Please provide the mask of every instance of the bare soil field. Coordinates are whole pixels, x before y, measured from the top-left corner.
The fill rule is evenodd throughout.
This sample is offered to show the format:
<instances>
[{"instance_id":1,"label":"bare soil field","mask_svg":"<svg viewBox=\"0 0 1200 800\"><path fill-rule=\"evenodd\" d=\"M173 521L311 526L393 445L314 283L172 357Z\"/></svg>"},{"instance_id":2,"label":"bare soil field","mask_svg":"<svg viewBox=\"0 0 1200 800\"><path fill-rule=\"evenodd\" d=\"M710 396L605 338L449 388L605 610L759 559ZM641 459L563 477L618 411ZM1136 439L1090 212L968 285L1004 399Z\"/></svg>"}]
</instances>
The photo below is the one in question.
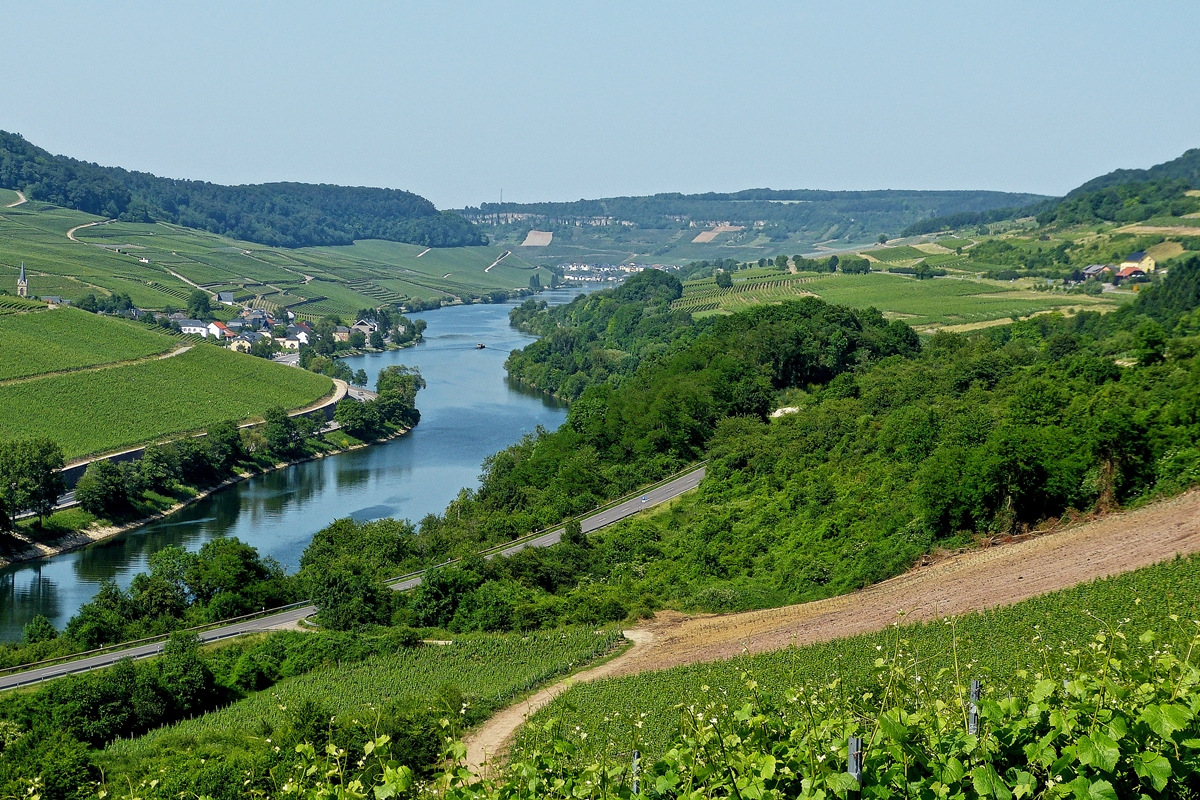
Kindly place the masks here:
<instances>
[{"instance_id":1,"label":"bare soil field","mask_svg":"<svg viewBox=\"0 0 1200 800\"><path fill-rule=\"evenodd\" d=\"M742 226L726 225L720 225L713 228L705 230L699 234L693 239L693 243L708 243L714 241L720 233L739 232L745 228Z\"/></svg>"},{"instance_id":2,"label":"bare soil field","mask_svg":"<svg viewBox=\"0 0 1200 800\"><path fill-rule=\"evenodd\" d=\"M720 615L690 616L668 610L625 634L635 646L612 660L545 689L492 718L467 739L469 765L477 770L487 755L503 754L508 742L523 721L575 682L627 675L781 649L788 646L827 641L880 630L897 621L926 621L1007 605L1078 584L1148 566L1177 556L1200 552L1200 488L1186 494L1135 510L1106 516L1051 533L1037 534L949 555L928 557L912 571L851 594L775 609Z\"/></svg>"},{"instance_id":3,"label":"bare soil field","mask_svg":"<svg viewBox=\"0 0 1200 800\"><path fill-rule=\"evenodd\" d=\"M552 242L553 236L553 232L547 232L535 230L530 230L521 245L522 247L539 246L547 246Z\"/></svg>"}]
</instances>

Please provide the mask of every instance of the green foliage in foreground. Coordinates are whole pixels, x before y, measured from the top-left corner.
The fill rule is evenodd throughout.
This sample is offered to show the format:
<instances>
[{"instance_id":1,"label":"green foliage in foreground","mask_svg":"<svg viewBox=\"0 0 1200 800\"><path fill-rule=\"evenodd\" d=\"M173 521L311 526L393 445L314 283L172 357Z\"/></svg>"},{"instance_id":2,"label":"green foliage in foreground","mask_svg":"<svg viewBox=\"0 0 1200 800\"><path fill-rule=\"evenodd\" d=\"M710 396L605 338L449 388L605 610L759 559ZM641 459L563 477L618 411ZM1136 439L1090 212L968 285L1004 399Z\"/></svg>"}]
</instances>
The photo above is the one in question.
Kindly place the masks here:
<instances>
[{"instance_id":1,"label":"green foliage in foreground","mask_svg":"<svg viewBox=\"0 0 1200 800\"><path fill-rule=\"evenodd\" d=\"M311 743L295 747L302 760L265 796L297 798L436 797L442 800L516 800L520 798L751 798L761 800L792 798L1027 798L1107 800L1193 797L1200 785L1200 699L1196 625L1190 624L1179 642L1166 641L1156 630L1114 626L1065 653L1043 647L1043 660L984 687L975 715L967 688L969 673L955 667L931 671L915 652L899 645L877 655L865 691L851 691L839 681L796 681L780 692L764 691L752 677L743 676L741 698L701 686L701 699L678 706L682 723L665 750L633 773L629 751L600 751L586 729L556 720L533 726L537 741L518 749L512 760L483 781L459 764L466 748L453 741L446 746L447 769L425 781L417 780L411 768L390 757L391 737L378 735L353 752L333 744L320 753ZM848 774L849 738L862 738L863 754L860 775Z\"/></svg>"},{"instance_id":2,"label":"green foliage in foreground","mask_svg":"<svg viewBox=\"0 0 1200 800\"><path fill-rule=\"evenodd\" d=\"M276 404L292 409L312 403L331 390L331 381L322 376L203 344L175 357L93 372L53 376L0 386L0 440L33 435L58 441L68 459L138 444L177 432L202 429L222 420L255 417Z\"/></svg>"},{"instance_id":3,"label":"green foliage in foreground","mask_svg":"<svg viewBox=\"0 0 1200 800\"><path fill-rule=\"evenodd\" d=\"M67 307L44 313L13 314L0 317L0 380L5 380L141 358L170 350L178 341L148 328L121 320L106 318Z\"/></svg>"},{"instance_id":4,"label":"green foliage in foreground","mask_svg":"<svg viewBox=\"0 0 1200 800\"><path fill-rule=\"evenodd\" d=\"M400 641L405 629L378 629L359 635L277 633L259 642L237 643L215 650L208 659L217 681L243 691L267 687L219 710L160 729L139 738L117 740L96 758L114 792L125 786L124 779L159 778L158 786L142 786L146 798L174 798L182 791L230 799L252 793L277 791L297 760L294 745L307 741L322 749L329 743L360 755L363 740L385 733L405 742L404 763L422 773L433 767L447 733L454 734L483 720L518 695L609 652L622 637L614 630L598 631L588 628L529 635L462 637L447 645L405 646Z\"/></svg>"}]
</instances>

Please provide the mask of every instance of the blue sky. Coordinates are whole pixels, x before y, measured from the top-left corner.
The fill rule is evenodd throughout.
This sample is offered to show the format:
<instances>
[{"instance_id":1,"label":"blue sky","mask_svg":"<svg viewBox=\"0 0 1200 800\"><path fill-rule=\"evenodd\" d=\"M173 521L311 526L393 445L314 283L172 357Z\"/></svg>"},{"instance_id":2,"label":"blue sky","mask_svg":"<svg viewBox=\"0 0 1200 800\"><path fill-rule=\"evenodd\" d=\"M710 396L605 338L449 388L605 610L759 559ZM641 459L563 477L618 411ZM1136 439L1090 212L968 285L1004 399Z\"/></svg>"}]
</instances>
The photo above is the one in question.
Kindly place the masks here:
<instances>
[{"instance_id":1,"label":"blue sky","mask_svg":"<svg viewBox=\"0 0 1200 800\"><path fill-rule=\"evenodd\" d=\"M1200 145L1200 3L529 3L328 4L266 3L8 4L4 7L6 76L0 83L0 124L55 152L164 175L236 183L288 180L406 187L447 208L497 199L535 201L674 191L726 191L747 188L972 188L1059 193L1116 167L1146 167Z\"/></svg>"}]
</instances>

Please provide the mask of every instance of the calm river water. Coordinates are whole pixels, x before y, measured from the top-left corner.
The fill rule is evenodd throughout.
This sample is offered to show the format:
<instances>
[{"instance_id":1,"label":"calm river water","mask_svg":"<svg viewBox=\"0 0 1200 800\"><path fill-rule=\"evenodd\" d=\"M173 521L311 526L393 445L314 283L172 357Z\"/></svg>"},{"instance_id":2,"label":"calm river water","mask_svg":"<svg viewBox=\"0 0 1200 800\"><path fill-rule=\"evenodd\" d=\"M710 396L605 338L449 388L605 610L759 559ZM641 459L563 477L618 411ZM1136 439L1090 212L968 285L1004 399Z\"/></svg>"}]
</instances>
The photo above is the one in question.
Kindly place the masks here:
<instances>
[{"instance_id":1,"label":"calm river water","mask_svg":"<svg viewBox=\"0 0 1200 800\"><path fill-rule=\"evenodd\" d=\"M38 613L46 615L60 630L79 607L93 597L102 581L112 579L124 587L147 566L148 555L169 544L196 550L206 541L221 536L238 536L293 571L313 534L336 518L351 517L361 521L391 516L418 521L428 513L440 513L463 487L476 487L482 460L540 425L554 429L565 419L566 407L551 399L518 390L507 383L503 364L509 352L534 340L508 326L509 304L454 306L420 314L429 324L424 343L412 348L347 359L354 369L365 368L373 388L378 369L394 364L418 365L429 386L417 396L422 421L407 435L384 444L294 466L233 485L156 523L71 553L0 569L0 640L20 639L23 625ZM552 303L569 301L576 292L545 292L542 297Z\"/></svg>"}]
</instances>

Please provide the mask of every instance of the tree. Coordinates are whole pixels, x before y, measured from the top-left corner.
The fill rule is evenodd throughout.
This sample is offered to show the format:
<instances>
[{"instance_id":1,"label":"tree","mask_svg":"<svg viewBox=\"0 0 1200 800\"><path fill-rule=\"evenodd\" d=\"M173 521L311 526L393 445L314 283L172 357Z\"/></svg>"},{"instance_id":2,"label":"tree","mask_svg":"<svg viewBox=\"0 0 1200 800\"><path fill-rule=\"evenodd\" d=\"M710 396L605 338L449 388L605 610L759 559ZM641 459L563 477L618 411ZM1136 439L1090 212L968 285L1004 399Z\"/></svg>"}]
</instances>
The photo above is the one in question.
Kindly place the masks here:
<instances>
[{"instance_id":1,"label":"tree","mask_svg":"<svg viewBox=\"0 0 1200 800\"><path fill-rule=\"evenodd\" d=\"M728 272L721 270L716 273L715 277L716 285L720 288L726 289L731 288L733 283L731 275Z\"/></svg>"},{"instance_id":2,"label":"tree","mask_svg":"<svg viewBox=\"0 0 1200 800\"><path fill-rule=\"evenodd\" d=\"M214 687L213 676L199 654L199 643L197 635L192 632L176 632L171 634L164 646L161 657L158 662L159 672L159 684L170 699L175 717L183 717L203 709Z\"/></svg>"},{"instance_id":3,"label":"tree","mask_svg":"<svg viewBox=\"0 0 1200 800\"><path fill-rule=\"evenodd\" d=\"M887 243L888 239L886 234L881 233L877 240L879 244L883 245Z\"/></svg>"},{"instance_id":4,"label":"tree","mask_svg":"<svg viewBox=\"0 0 1200 800\"><path fill-rule=\"evenodd\" d=\"M209 294L202 290L197 289L189 294L187 302L188 313L193 319L204 320L210 318L212 314Z\"/></svg>"},{"instance_id":5,"label":"tree","mask_svg":"<svg viewBox=\"0 0 1200 800\"><path fill-rule=\"evenodd\" d=\"M529 288L534 291L540 291L542 288L541 280L539 274L535 272L529 279Z\"/></svg>"},{"instance_id":6,"label":"tree","mask_svg":"<svg viewBox=\"0 0 1200 800\"><path fill-rule=\"evenodd\" d=\"M228 473L245 455L239 429L233 421L225 421L210 426L205 437L210 462L215 470L221 473Z\"/></svg>"},{"instance_id":7,"label":"tree","mask_svg":"<svg viewBox=\"0 0 1200 800\"><path fill-rule=\"evenodd\" d=\"M371 334L369 338L370 345L373 349L380 350L384 349L385 343L383 333L379 330L374 330Z\"/></svg>"},{"instance_id":8,"label":"tree","mask_svg":"<svg viewBox=\"0 0 1200 800\"><path fill-rule=\"evenodd\" d=\"M8 527L13 516L27 511L35 513L41 522L51 513L65 487L60 471L65 463L61 449L54 441L46 439L25 439L14 441L0 447L0 529Z\"/></svg>"},{"instance_id":9,"label":"tree","mask_svg":"<svg viewBox=\"0 0 1200 800\"><path fill-rule=\"evenodd\" d=\"M797 272L805 270L808 266L806 259L800 255L794 255L792 258L792 263L794 268Z\"/></svg>"},{"instance_id":10,"label":"tree","mask_svg":"<svg viewBox=\"0 0 1200 800\"><path fill-rule=\"evenodd\" d=\"M364 332L359 330L354 330L349 333L348 342L349 346L354 349L362 349L366 344L366 336Z\"/></svg>"},{"instance_id":11,"label":"tree","mask_svg":"<svg viewBox=\"0 0 1200 800\"><path fill-rule=\"evenodd\" d=\"M270 360L279 349L278 345L271 337L263 336L256 339L251 345L249 353L254 356Z\"/></svg>"},{"instance_id":12,"label":"tree","mask_svg":"<svg viewBox=\"0 0 1200 800\"><path fill-rule=\"evenodd\" d=\"M355 372L353 382L355 385L362 386L366 386L368 379L366 371L360 368Z\"/></svg>"},{"instance_id":13,"label":"tree","mask_svg":"<svg viewBox=\"0 0 1200 800\"><path fill-rule=\"evenodd\" d=\"M373 576L372 571L361 559L347 556L309 572L306 583L308 594L318 609L318 618L323 626L336 630L353 630L371 624L387 623L390 613L391 591Z\"/></svg>"},{"instance_id":14,"label":"tree","mask_svg":"<svg viewBox=\"0 0 1200 800\"><path fill-rule=\"evenodd\" d=\"M107 517L118 516L127 512L130 507L130 500L122 472L117 465L106 459L101 459L90 463L75 487L75 498L84 510L96 515Z\"/></svg>"},{"instance_id":15,"label":"tree","mask_svg":"<svg viewBox=\"0 0 1200 800\"><path fill-rule=\"evenodd\" d=\"M303 439L294 420L278 405L267 410L264 416L265 423L264 432L269 452L278 459L290 459L299 455L303 445Z\"/></svg>"},{"instance_id":16,"label":"tree","mask_svg":"<svg viewBox=\"0 0 1200 800\"><path fill-rule=\"evenodd\" d=\"M783 271L787 269L788 259L786 255L778 255L774 260L775 267L779 270Z\"/></svg>"},{"instance_id":17,"label":"tree","mask_svg":"<svg viewBox=\"0 0 1200 800\"><path fill-rule=\"evenodd\" d=\"M58 632L44 615L38 614L28 623L23 628L22 644L28 645L53 640L58 637Z\"/></svg>"}]
</instances>

